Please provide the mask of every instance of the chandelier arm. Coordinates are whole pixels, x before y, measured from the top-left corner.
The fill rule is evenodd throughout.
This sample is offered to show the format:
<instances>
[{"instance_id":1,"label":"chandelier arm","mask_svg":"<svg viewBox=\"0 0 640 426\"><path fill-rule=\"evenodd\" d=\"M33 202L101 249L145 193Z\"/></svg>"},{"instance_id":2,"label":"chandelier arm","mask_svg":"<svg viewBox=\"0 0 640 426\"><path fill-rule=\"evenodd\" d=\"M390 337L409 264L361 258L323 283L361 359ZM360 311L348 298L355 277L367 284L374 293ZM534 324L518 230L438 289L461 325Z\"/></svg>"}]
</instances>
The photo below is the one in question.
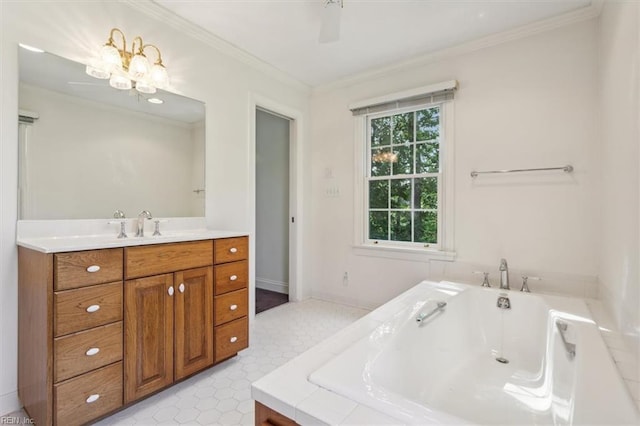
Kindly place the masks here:
<instances>
[{"instance_id":1,"label":"chandelier arm","mask_svg":"<svg viewBox=\"0 0 640 426\"><path fill-rule=\"evenodd\" d=\"M142 39L141 36L136 36L138 37L135 37L132 43L131 52L132 55L140 54L144 56L143 52L144 44ZM136 41L138 41L139 49L136 51L135 45L136 47Z\"/></svg>"},{"instance_id":2,"label":"chandelier arm","mask_svg":"<svg viewBox=\"0 0 640 426\"><path fill-rule=\"evenodd\" d=\"M115 45L114 38L114 34L117 33L122 37L122 49L121 49L123 52L126 51L126 39L124 33L118 28L114 27L110 32L109 39L107 43L109 45L111 45L117 48L117 45Z\"/></svg>"},{"instance_id":3,"label":"chandelier arm","mask_svg":"<svg viewBox=\"0 0 640 426\"><path fill-rule=\"evenodd\" d=\"M156 64L163 65L162 62L161 53L159 49L155 45L151 44L144 44L146 45L142 45L140 50L141 52L148 47L149 47L155 50L158 56L157 61L154 63Z\"/></svg>"}]
</instances>

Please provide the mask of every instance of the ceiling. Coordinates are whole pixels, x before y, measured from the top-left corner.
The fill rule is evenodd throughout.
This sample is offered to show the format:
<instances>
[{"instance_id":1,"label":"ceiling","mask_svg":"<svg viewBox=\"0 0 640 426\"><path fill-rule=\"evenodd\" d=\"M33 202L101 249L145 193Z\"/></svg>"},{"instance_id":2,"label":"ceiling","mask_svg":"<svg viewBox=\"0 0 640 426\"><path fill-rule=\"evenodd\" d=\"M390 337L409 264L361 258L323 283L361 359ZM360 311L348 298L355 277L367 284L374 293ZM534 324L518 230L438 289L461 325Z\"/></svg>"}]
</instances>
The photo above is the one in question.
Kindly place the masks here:
<instances>
[{"instance_id":1,"label":"ceiling","mask_svg":"<svg viewBox=\"0 0 640 426\"><path fill-rule=\"evenodd\" d=\"M311 86L322 85L370 70L391 65L487 36L588 7L593 3L589 0L345 0L342 12L340 41L321 45L318 40L322 11L325 0L153 0L159 5L307 84Z\"/></svg>"}]
</instances>

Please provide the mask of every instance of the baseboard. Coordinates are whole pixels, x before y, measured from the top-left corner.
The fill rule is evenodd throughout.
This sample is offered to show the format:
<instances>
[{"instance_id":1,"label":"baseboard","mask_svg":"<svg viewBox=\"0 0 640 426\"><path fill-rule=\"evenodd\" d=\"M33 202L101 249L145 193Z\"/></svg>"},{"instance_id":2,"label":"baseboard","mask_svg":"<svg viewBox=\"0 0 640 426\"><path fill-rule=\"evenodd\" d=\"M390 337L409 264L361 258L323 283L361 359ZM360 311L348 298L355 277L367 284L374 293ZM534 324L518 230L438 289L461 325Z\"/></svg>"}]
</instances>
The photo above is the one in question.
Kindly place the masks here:
<instances>
[{"instance_id":1,"label":"baseboard","mask_svg":"<svg viewBox=\"0 0 640 426\"><path fill-rule=\"evenodd\" d=\"M4 395L0 395L0 416L3 416L12 413L21 409L22 407L17 394L17 390Z\"/></svg>"},{"instance_id":2,"label":"baseboard","mask_svg":"<svg viewBox=\"0 0 640 426\"><path fill-rule=\"evenodd\" d=\"M289 294L289 287L288 283L262 278L256 277L256 288L272 291L284 294Z\"/></svg>"}]
</instances>

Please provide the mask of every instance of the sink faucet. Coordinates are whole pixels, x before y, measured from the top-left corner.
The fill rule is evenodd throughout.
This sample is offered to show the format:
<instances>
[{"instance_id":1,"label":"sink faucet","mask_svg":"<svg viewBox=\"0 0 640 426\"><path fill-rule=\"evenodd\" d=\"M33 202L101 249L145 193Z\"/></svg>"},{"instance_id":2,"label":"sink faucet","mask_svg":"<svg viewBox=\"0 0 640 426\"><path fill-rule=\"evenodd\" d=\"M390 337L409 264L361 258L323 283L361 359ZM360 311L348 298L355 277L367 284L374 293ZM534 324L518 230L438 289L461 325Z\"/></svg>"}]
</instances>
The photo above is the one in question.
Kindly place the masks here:
<instances>
[{"instance_id":1,"label":"sink faucet","mask_svg":"<svg viewBox=\"0 0 640 426\"><path fill-rule=\"evenodd\" d=\"M502 258L500 264L499 271L500 269L500 289L510 290L509 282L508 271L508 267L506 259Z\"/></svg>"},{"instance_id":2,"label":"sink faucet","mask_svg":"<svg viewBox=\"0 0 640 426\"><path fill-rule=\"evenodd\" d=\"M136 237L144 237L144 219L148 220L152 219L152 215L149 211L145 210L141 211L138 216Z\"/></svg>"}]
</instances>

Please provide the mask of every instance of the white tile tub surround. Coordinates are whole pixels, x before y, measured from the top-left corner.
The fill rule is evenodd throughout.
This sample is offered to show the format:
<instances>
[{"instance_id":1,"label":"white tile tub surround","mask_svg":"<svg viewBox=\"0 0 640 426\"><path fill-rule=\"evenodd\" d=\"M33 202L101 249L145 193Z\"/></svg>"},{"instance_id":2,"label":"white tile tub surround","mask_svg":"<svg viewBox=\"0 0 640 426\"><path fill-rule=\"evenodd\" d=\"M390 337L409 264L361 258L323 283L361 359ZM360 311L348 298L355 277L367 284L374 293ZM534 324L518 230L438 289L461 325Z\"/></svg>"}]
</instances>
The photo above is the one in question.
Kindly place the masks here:
<instances>
[{"instance_id":1,"label":"white tile tub surround","mask_svg":"<svg viewBox=\"0 0 640 426\"><path fill-rule=\"evenodd\" d=\"M357 321L326 341L268 375L252 384L252 397L302 424L399 424L398 420L378 411L315 385L307 380L308 376L329 360L342 352L349 346L368 334L395 313L415 303L415 297L425 289L425 283L421 283ZM599 309L599 302L589 300L588 305L590 310ZM611 333L608 337L615 343L620 343ZM636 384L627 380L627 386L631 388ZM633 397L637 399L633 393L638 388L629 390ZM600 328L608 326L605 319ZM596 321L600 318L594 315Z\"/></svg>"},{"instance_id":2,"label":"white tile tub surround","mask_svg":"<svg viewBox=\"0 0 640 426\"><path fill-rule=\"evenodd\" d=\"M17 244L24 247L47 253L55 252L85 250L153 244L210 239L249 235L243 231L236 232L207 229L205 217L191 217L189 218L156 218L149 220L145 220L145 238L135 237L137 218L122 219L126 221L127 238L117 239L120 229L120 224L111 222L116 221L120 223L120 219L56 220L22 220L17 222ZM160 226L161 236L153 236L155 224L153 220L161 220Z\"/></svg>"},{"instance_id":3,"label":"white tile tub surround","mask_svg":"<svg viewBox=\"0 0 640 426\"><path fill-rule=\"evenodd\" d=\"M639 361L633 347L625 337L618 329L613 319L605 307L603 302L598 300L587 300L587 304L598 326L604 341L615 364L640 412L640 382L637 374Z\"/></svg>"}]
</instances>

